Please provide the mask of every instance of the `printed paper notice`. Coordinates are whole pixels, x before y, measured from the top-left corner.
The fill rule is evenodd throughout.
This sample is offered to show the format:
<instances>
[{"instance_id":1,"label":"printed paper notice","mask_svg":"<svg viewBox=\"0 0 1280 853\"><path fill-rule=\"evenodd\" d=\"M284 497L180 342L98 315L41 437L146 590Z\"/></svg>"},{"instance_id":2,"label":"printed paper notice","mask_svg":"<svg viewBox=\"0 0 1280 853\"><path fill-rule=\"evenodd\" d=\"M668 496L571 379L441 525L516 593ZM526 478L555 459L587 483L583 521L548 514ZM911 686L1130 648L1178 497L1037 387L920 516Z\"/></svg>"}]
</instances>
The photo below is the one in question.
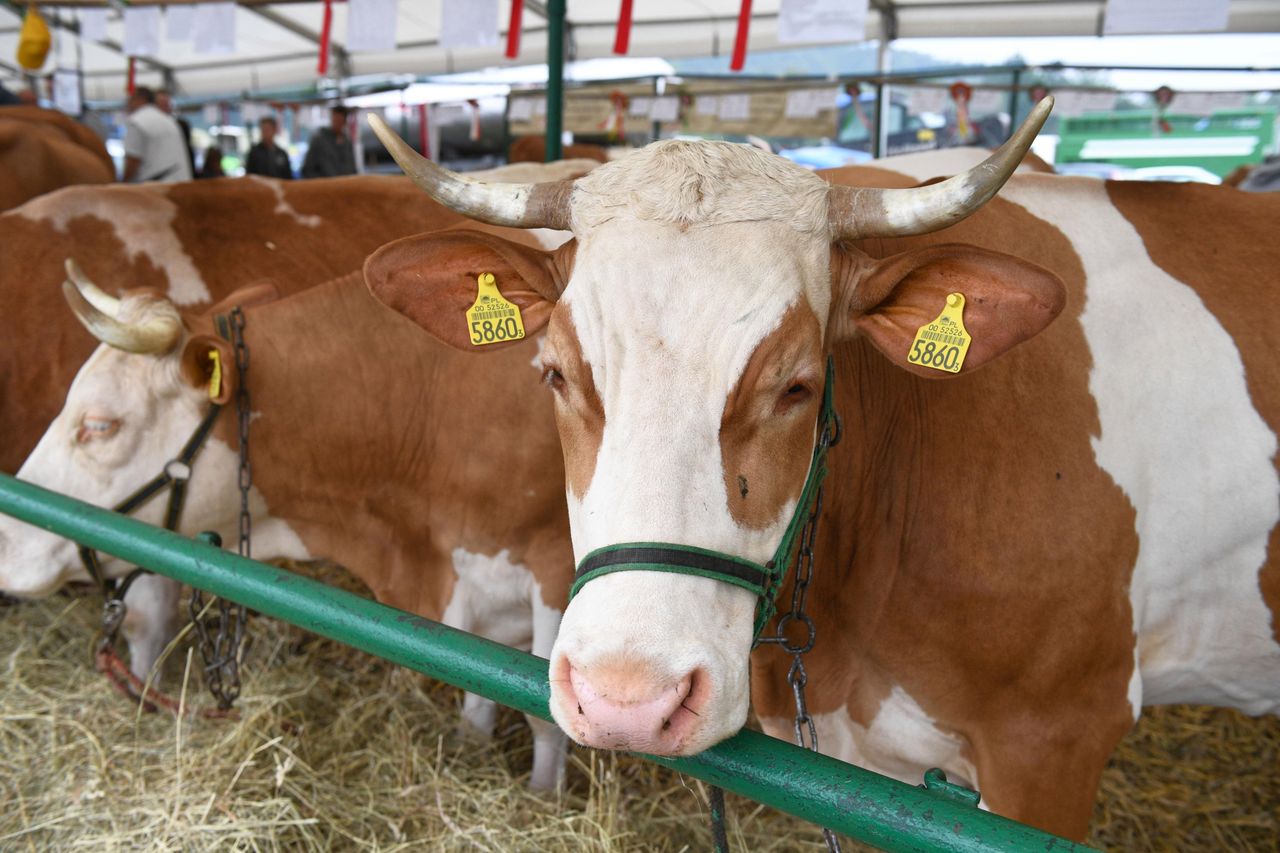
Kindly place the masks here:
<instances>
[{"instance_id":1,"label":"printed paper notice","mask_svg":"<svg viewBox=\"0 0 1280 853\"><path fill-rule=\"evenodd\" d=\"M859 42L864 40L868 0L781 0L779 7L777 38L779 43L844 42Z\"/></svg>"},{"instance_id":2,"label":"printed paper notice","mask_svg":"<svg viewBox=\"0 0 1280 853\"><path fill-rule=\"evenodd\" d=\"M1181 33L1196 32L1221 32L1227 29L1230 0L1108 0L1103 29L1104 35Z\"/></svg>"},{"instance_id":3,"label":"printed paper notice","mask_svg":"<svg viewBox=\"0 0 1280 853\"><path fill-rule=\"evenodd\" d=\"M653 99L649 117L653 122L676 122L679 118L680 98L673 96L662 96Z\"/></svg>"},{"instance_id":4,"label":"printed paper notice","mask_svg":"<svg viewBox=\"0 0 1280 853\"><path fill-rule=\"evenodd\" d=\"M82 111L80 92L80 76L78 71L59 69L53 72L53 101L56 109L68 115L79 116Z\"/></svg>"},{"instance_id":5,"label":"printed paper notice","mask_svg":"<svg viewBox=\"0 0 1280 853\"><path fill-rule=\"evenodd\" d=\"M348 0L348 28L346 48L351 51L391 51L395 49L396 41L397 0Z\"/></svg>"},{"instance_id":6,"label":"printed paper notice","mask_svg":"<svg viewBox=\"0 0 1280 853\"><path fill-rule=\"evenodd\" d=\"M161 10L159 6L127 6L123 11L124 35L124 53L129 56L152 57L159 54Z\"/></svg>"},{"instance_id":7,"label":"printed paper notice","mask_svg":"<svg viewBox=\"0 0 1280 853\"><path fill-rule=\"evenodd\" d=\"M747 121L750 117L750 94L727 94L719 96L719 106L718 117L724 121Z\"/></svg>"},{"instance_id":8,"label":"printed paper notice","mask_svg":"<svg viewBox=\"0 0 1280 853\"><path fill-rule=\"evenodd\" d=\"M447 49L490 46L498 43L498 0L444 0L441 4L441 22L439 38L439 47Z\"/></svg>"},{"instance_id":9,"label":"printed paper notice","mask_svg":"<svg viewBox=\"0 0 1280 853\"><path fill-rule=\"evenodd\" d=\"M534 112L534 99L527 97L510 98L508 117L512 121L526 122L533 118Z\"/></svg>"},{"instance_id":10,"label":"printed paper notice","mask_svg":"<svg viewBox=\"0 0 1280 853\"><path fill-rule=\"evenodd\" d=\"M107 8L83 8L79 10L80 34L84 40L97 42L107 38Z\"/></svg>"},{"instance_id":11,"label":"printed paper notice","mask_svg":"<svg viewBox=\"0 0 1280 853\"><path fill-rule=\"evenodd\" d=\"M172 42L183 42L191 40L194 28L195 6L187 4L171 5L165 9L165 32L166 40Z\"/></svg>"},{"instance_id":12,"label":"printed paper notice","mask_svg":"<svg viewBox=\"0 0 1280 853\"><path fill-rule=\"evenodd\" d=\"M194 49L197 54L230 54L235 52L236 44L236 4L229 2L221 3L202 3L196 5L194 21Z\"/></svg>"}]
</instances>

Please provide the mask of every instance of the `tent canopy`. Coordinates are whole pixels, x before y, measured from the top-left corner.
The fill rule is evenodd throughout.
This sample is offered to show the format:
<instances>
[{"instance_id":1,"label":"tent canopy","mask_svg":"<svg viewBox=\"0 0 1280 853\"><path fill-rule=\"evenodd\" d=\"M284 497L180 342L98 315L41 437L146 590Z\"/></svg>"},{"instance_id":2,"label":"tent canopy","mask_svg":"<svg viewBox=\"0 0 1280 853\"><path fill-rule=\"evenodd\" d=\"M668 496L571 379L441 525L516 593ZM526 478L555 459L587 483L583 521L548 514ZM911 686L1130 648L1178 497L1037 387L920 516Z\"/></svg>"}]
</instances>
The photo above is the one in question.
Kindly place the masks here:
<instances>
[{"instance_id":1,"label":"tent canopy","mask_svg":"<svg viewBox=\"0 0 1280 853\"><path fill-rule=\"evenodd\" d=\"M324 6L321 2L266 2L241 0L235 11L236 48L233 54L196 55L190 43L162 40L158 56L137 61L140 84L173 86L180 94L195 96L233 95L314 85ZM530 0L524 4L520 57L511 61L502 56L511 0L499 0L500 39L491 46L451 50L438 46L442 0L404 0L398 3L395 51L347 53L347 3L336 3L333 19L330 75L344 77L393 74L426 75L544 62L548 45L544 3ZM871 0L865 34L867 39L990 36L1094 36L1100 33L1106 0ZM740 0L644 0L635 4L629 54L633 56L722 56L727 67L736 29ZM55 29L55 42L45 69L83 67L87 100L112 100L123 96L128 65L120 47L125 37L119 11L110 12L105 42L88 42L77 38L77 8L106 5L104 0L37 0ZM612 56L618 3L595 0L568 0L566 42L572 59ZM1273 0L1230 0L1229 32L1280 32L1280 4ZM753 0L750 39L751 51L778 49L778 0ZM21 10L9 0L0 0L0 75L17 76L15 61ZM131 6L159 5L161 0L133 0ZM191 0L168 0L169 7Z\"/></svg>"}]
</instances>

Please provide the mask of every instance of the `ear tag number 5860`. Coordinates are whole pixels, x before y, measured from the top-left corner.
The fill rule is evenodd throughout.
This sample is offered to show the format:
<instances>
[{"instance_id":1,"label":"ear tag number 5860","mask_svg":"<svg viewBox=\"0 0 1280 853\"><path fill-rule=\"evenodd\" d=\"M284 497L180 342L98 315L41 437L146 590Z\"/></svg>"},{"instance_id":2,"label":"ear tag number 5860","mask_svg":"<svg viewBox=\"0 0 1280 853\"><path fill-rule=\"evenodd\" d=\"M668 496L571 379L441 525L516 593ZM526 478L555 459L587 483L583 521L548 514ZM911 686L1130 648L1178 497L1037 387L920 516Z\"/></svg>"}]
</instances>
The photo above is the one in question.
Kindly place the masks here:
<instances>
[{"instance_id":1,"label":"ear tag number 5860","mask_svg":"<svg viewBox=\"0 0 1280 853\"><path fill-rule=\"evenodd\" d=\"M946 303L938 317L918 329L911 346L907 359L910 363L955 374L960 371L972 339L963 324L964 295L958 292L947 295Z\"/></svg>"},{"instance_id":2,"label":"ear tag number 5860","mask_svg":"<svg viewBox=\"0 0 1280 853\"><path fill-rule=\"evenodd\" d=\"M490 273L483 273L477 277L477 298L466 314L471 345L480 346L523 339L525 332L519 307L505 299L498 289L494 275Z\"/></svg>"}]
</instances>

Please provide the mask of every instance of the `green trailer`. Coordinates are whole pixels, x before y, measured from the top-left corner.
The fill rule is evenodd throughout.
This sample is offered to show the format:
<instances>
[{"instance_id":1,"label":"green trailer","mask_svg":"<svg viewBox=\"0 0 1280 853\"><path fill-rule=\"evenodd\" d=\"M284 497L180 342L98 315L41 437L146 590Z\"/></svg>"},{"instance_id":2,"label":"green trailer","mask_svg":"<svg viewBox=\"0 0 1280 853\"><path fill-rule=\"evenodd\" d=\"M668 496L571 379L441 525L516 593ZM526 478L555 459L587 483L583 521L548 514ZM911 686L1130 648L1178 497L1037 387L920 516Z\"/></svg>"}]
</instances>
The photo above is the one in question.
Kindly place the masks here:
<instances>
[{"instance_id":1,"label":"green trailer","mask_svg":"<svg viewBox=\"0 0 1280 853\"><path fill-rule=\"evenodd\" d=\"M1239 166L1256 164L1277 151L1276 133L1277 109L1273 107L1245 107L1215 111L1209 117L1170 113L1159 120L1153 110L1136 110L1062 118L1059 129L1060 137L1055 159L1059 163L1082 162L1110 163L1133 168L1174 165L1199 166L1224 178Z\"/></svg>"}]
</instances>

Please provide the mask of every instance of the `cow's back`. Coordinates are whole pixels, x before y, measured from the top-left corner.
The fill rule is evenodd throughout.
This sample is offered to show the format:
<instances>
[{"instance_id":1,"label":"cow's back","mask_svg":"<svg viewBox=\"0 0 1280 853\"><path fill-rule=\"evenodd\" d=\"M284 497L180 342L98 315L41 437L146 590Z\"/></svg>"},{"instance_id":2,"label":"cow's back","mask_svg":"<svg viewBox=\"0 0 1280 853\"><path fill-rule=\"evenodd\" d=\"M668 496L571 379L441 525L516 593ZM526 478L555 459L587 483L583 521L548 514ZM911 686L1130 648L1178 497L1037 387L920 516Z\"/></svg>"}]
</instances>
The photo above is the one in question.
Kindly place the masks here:
<instances>
[{"instance_id":1,"label":"cow's back","mask_svg":"<svg viewBox=\"0 0 1280 853\"><path fill-rule=\"evenodd\" d=\"M114 167L103 143L92 131L58 112L35 107L19 106L0 109L0 211L11 209L44 193L69 185L111 183L115 177Z\"/></svg>"},{"instance_id":2,"label":"cow's back","mask_svg":"<svg viewBox=\"0 0 1280 853\"><path fill-rule=\"evenodd\" d=\"M300 290L359 268L368 254L388 240L452 224L462 218L426 198L403 177L358 177L289 182L252 178L132 186L70 187L42 196L0 216L0 437L0 471L15 472L58 410L71 379L96 344L74 319L60 293L65 258L74 257L94 281L111 293L131 287L154 287L184 307L204 305L258 279L271 278L285 293Z\"/></svg>"}]
</instances>

